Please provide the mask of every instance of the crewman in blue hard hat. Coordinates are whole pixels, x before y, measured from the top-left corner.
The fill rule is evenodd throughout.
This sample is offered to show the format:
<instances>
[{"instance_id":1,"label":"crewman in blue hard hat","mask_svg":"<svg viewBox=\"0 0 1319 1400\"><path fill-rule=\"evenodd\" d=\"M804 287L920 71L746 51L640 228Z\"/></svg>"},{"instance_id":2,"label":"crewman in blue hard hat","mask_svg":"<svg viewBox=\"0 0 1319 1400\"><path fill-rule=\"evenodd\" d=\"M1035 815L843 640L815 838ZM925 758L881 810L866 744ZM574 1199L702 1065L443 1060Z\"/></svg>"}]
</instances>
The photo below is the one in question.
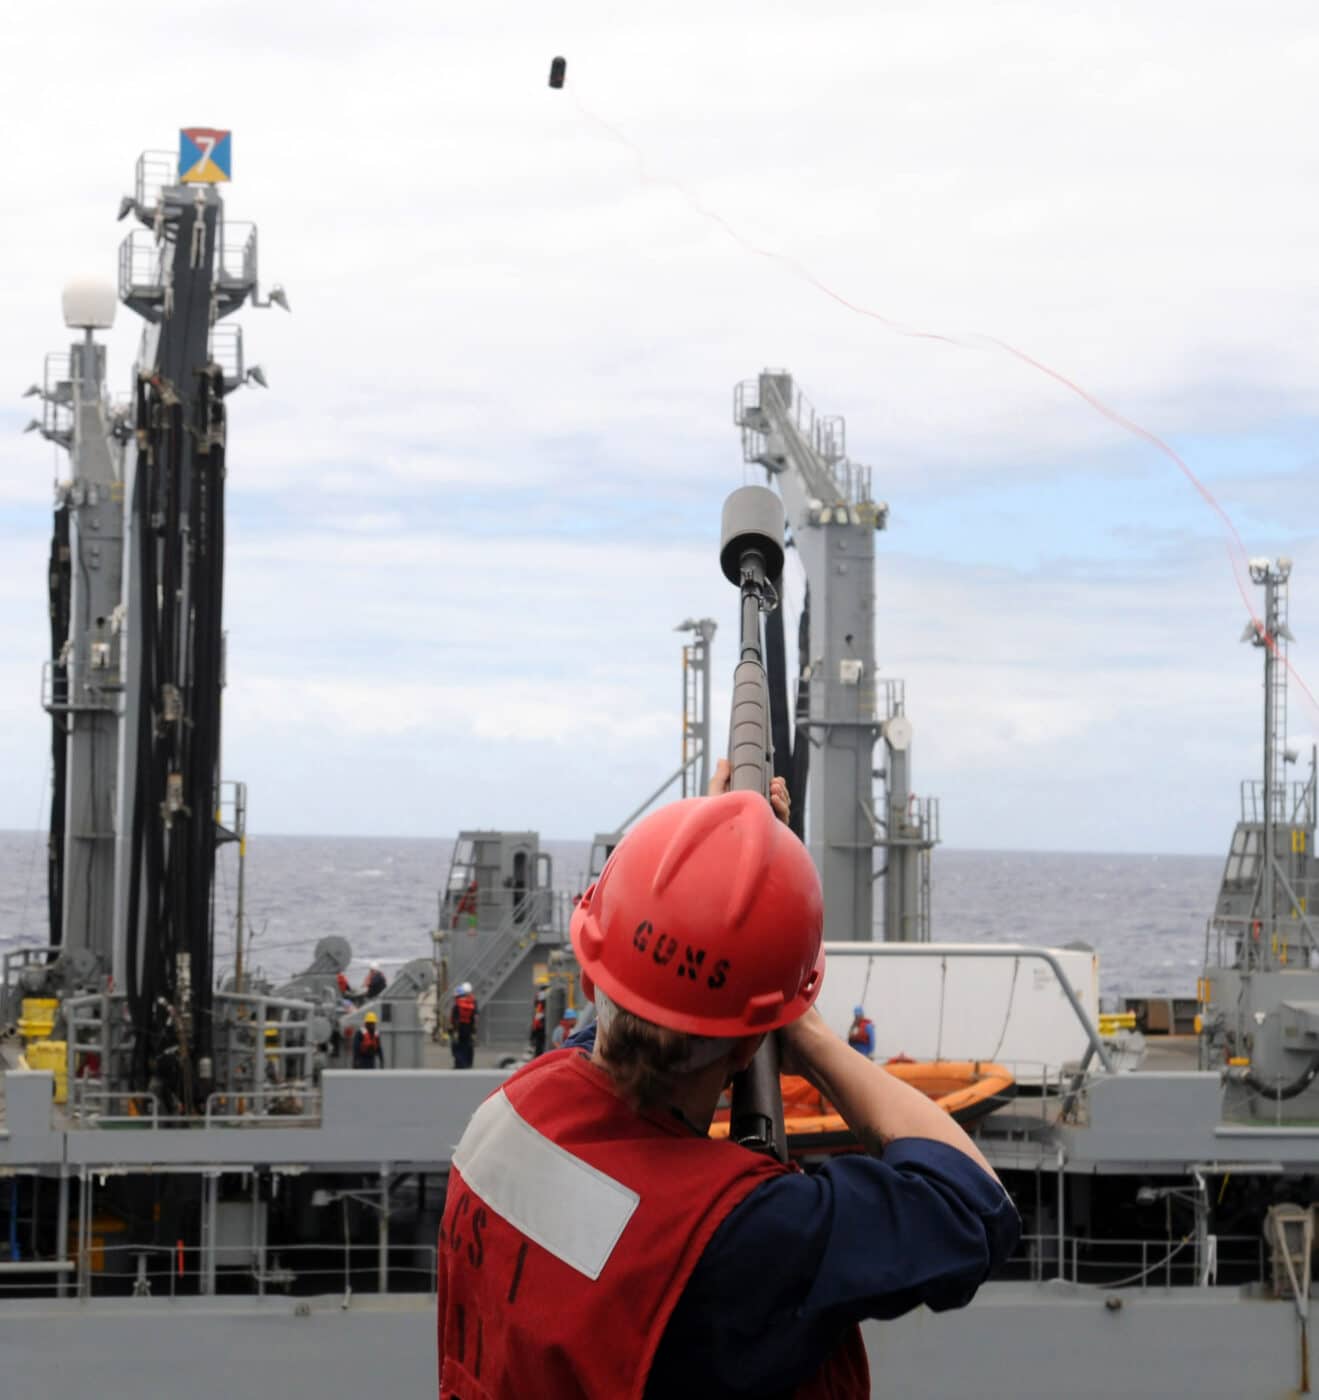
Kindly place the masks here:
<instances>
[{"instance_id":1,"label":"crewman in blue hard hat","mask_svg":"<svg viewBox=\"0 0 1319 1400\"><path fill-rule=\"evenodd\" d=\"M867 1017L863 1005L858 1004L854 1008L854 1018L848 1032L848 1044L867 1058L873 1058L875 1047L875 1030L873 1021Z\"/></svg>"},{"instance_id":2,"label":"crewman in blue hard hat","mask_svg":"<svg viewBox=\"0 0 1319 1400\"><path fill-rule=\"evenodd\" d=\"M562 1047L566 1039L574 1033L578 1016L577 1011L569 1006L563 1013L562 1017L552 1036L552 1044L555 1049Z\"/></svg>"}]
</instances>

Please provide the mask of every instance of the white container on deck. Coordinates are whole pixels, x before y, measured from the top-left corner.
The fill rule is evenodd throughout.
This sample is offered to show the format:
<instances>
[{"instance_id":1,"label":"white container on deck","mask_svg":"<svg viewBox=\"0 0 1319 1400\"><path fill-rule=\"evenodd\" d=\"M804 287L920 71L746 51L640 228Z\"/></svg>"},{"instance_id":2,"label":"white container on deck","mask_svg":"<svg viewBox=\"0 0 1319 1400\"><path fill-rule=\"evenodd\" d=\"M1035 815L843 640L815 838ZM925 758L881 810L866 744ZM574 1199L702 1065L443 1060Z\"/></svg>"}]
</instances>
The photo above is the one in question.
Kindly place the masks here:
<instances>
[{"instance_id":1,"label":"white container on deck","mask_svg":"<svg viewBox=\"0 0 1319 1400\"><path fill-rule=\"evenodd\" d=\"M1099 1023L1099 975L1097 954L1090 950L968 943L902 944L828 942L826 973L817 1006L831 1027L845 1037L858 1004L875 1024L877 1062L902 1054L916 1060L990 1060L1011 1068L1021 1084L1057 1083L1063 1068L1082 1061L1089 1044L1087 1033L1068 1000L1053 968L1038 954L1046 950L1059 965L1094 1027Z\"/></svg>"}]
</instances>

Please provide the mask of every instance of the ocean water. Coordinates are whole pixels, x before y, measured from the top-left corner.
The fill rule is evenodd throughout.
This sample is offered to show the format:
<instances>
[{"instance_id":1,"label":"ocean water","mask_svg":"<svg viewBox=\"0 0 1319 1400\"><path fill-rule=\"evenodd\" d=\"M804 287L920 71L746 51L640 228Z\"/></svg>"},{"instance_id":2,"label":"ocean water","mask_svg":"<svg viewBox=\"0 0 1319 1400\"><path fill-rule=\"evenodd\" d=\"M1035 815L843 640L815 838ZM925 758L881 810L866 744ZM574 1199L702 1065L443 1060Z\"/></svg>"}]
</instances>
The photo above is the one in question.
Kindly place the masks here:
<instances>
[{"instance_id":1,"label":"ocean water","mask_svg":"<svg viewBox=\"0 0 1319 1400\"><path fill-rule=\"evenodd\" d=\"M1223 868L1220 857L1001 852L938 849L933 864L933 925L936 939L951 941L1012 941L1056 946L1081 939L1098 950L1103 994L1122 992L1192 993L1204 951L1204 932ZM306 965L318 939L331 933L347 937L353 946L355 979L371 958L388 965L430 955L438 892L446 876L453 842L433 839L250 835L244 898L254 932L250 962L276 976L292 975ZM0 831L0 950L46 941L45 834ZM222 965L232 960L236 853L229 847L222 856L216 894L217 958ZM586 842L548 842L557 886L577 893L583 887L589 849Z\"/></svg>"}]
</instances>

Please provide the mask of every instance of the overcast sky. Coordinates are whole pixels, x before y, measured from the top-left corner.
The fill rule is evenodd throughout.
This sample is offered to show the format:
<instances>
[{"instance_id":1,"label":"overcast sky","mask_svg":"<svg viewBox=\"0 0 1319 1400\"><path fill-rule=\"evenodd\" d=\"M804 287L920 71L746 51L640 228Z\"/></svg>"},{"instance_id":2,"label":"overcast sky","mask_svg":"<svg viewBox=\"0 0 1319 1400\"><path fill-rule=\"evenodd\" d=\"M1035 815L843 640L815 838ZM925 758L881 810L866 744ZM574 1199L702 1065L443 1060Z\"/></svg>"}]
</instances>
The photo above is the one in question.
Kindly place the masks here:
<instances>
[{"instance_id":1,"label":"overcast sky","mask_svg":"<svg viewBox=\"0 0 1319 1400\"><path fill-rule=\"evenodd\" d=\"M295 313L245 311L246 350L271 381L231 398L225 771L248 782L254 830L437 835L483 824L578 838L611 826L678 762L679 620L716 616L716 712L722 729L732 660L733 595L716 567L719 505L746 477L730 412L734 382L785 365L823 412L846 414L851 455L872 466L892 523L877 545L881 673L907 679L918 789L940 795L949 845L1141 851L1221 851L1234 821L1239 780L1257 771L1259 654L1237 642L1246 617L1215 517L1167 460L1000 350L902 337L850 311L700 216L670 180L758 246L782 252L843 296L916 328L1010 339L1174 444L1233 514L1250 553L1293 555L1294 662L1319 686L1319 100L1319 32L1312 4L826 4L513 4L198 4L154 18L80 1L4 9L0 237L7 265L0 380L0 827L44 822L47 722L39 707L51 481L67 464L23 427L44 352L65 346L58 292L72 271L115 272L117 203L142 148L174 148L181 124L234 129L228 217L259 222L262 280L286 285ZM112 388L126 393L139 323L125 310L109 339ZM1319 719L1293 694L1292 731L1319 732ZM568 91L545 86L553 54L568 57ZM638 159L580 110L579 101L635 143Z\"/></svg>"}]
</instances>

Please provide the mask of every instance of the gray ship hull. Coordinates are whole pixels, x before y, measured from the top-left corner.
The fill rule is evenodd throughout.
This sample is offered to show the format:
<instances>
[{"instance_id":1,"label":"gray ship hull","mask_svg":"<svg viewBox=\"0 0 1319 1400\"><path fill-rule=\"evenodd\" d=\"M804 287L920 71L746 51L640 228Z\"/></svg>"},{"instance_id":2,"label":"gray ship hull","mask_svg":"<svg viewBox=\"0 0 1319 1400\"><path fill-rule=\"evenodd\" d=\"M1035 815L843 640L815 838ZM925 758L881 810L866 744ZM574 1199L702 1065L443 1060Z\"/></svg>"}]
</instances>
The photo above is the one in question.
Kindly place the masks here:
<instances>
[{"instance_id":1,"label":"gray ship hull","mask_svg":"<svg viewBox=\"0 0 1319 1400\"><path fill-rule=\"evenodd\" d=\"M896 1322L865 1325L874 1397L937 1397L941 1400L1110 1400L1114 1396L1239 1400L1296 1395L1300 1371L1299 1327L1294 1308L1276 1301L1248 1301L1237 1289L1154 1290L1124 1295L1121 1309L1110 1310L1101 1291L1049 1285L989 1284L967 1310L942 1316L920 1311ZM178 1396L194 1400L230 1400L237 1390L283 1392L290 1383L319 1400L360 1400L363 1395L430 1396L436 1388L434 1299L426 1297L342 1300L332 1296L293 1302L287 1299L102 1299L80 1302L10 1301L0 1312L0 1340L5 1394L47 1400L97 1395L102 1400L142 1400Z\"/></svg>"}]
</instances>

